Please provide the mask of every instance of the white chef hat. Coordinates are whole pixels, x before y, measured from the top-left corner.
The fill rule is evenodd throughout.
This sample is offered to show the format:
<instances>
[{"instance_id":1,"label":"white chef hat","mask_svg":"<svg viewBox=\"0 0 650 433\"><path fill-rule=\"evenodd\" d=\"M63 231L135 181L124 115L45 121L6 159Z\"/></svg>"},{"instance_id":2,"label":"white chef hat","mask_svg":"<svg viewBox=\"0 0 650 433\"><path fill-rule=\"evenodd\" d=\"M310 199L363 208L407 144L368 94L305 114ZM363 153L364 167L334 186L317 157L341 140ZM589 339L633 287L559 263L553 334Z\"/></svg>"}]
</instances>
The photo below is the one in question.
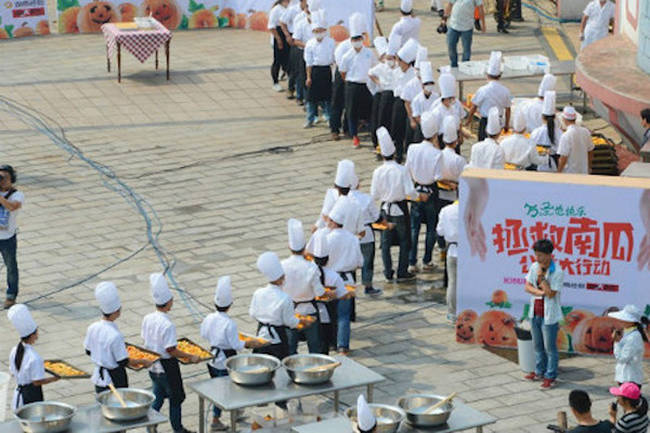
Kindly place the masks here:
<instances>
[{"instance_id":1,"label":"white chef hat","mask_svg":"<svg viewBox=\"0 0 650 433\"><path fill-rule=\"evenodd\" d=\"M420 69L421 67L422 62L427 61L428 57L428 51L427 47L420 45L419 44L417 52L415 64L415 68Z\"/></svg>"},{"instance_id":2,"label":"white chef hat","mask_svg":"<svg viewBox=\"0 0 650 433\"><path fill-rule=\"evenodd\" d=\"M427 139L434 137L439 131L438 116L434 115L433 111L427 111L421 115L421 125L422 135Z\"/></svg>"},{"instance_id":3,"label":"white chef hat","mask_svg":"<svg viewBox=\"0 0 650 433\"><path fill-rule=\"evenodd\" d=\"M543 97L546 91L555 90L557 79L553 74L547 73L542 79L538 88L538 96Z\"/></svg>"},{"instance_id":4,"label":"white chef hat","mask_svg":"<svg viewBox=\"0 0 650 433\"><path fill-rule=\"evenodd\" d=\"M121 308L120 300L117 288L113 282L105 281L101 281L96 287L94 292L96 300L98 301L100 309L104 314L111 314L117 311Z\"/></svg>"},{"instance_id":5,"label":"white chef hat","mask_svg":"<svg viewBox=\"0 0 650 433\"><path fill-rule=\"evenodd\" d=\"M568 120L576 120L577 116L577 113L574 107L569 105L570 106L565 106L563 110L563 117Z\"/></svg>"},{"instance_id":6,"label":"white chef hat","mask_svg":"<svg viewBox=\"0 0 650 433\"><path fill-rule=\"evenodd\" d=\"M412 11L413 5L413 1L411 0L401 0L400 6L400 10L405 13L409 13Z\"/></svg>"},{"instance_id":7,"label":"white chef hat","mask_svg":"<svg viewBox=\"0 0 650 433\"><path fill-rule=\"evenodd\" d=\"M304 249L306 244L305 239L302 222L296 219L292 218L288 220L288 228L289 248L293 251L300 251Z\"/></svg>"},{"instance_id":8,"label":"white chef hat","mask_svg":"<svg viewBox=\"0 0 650 433\"><path fill-rule=\"evenodd\" d=\"M365 431L370 431L375 427L376 423L376 419L373 413L367 403L365 398L362 394L358 396L357 403L357 421L359 429Z\"/></svg>"},{"instance_id":9,"label":"white chef hat","mask_svg":"<svg viewBox=\"0 0 650 433\"><path fill-rule=\"evenodd\" d=\"M454 115L448 115L444 118L442 127L443 137L443 143L451 143L455 142L458 138L458 132L459 122L458 118Z\"/></svg>"},{"instance_id":10,"label":"white chef hat","mask_svg":"<svg viewBox=\"0 0 650 433\"><path fill-rule=\"evenodd\" d=\"M351 15L349 19L350 24L349 29L350 33L350 37L357 37L362 36L365 29L365 21L364 16L357 12Z\"/></svg>"},{"instance_id":11,"label":"white chef hat","mask_svg":"<svg viewBox=\"0 0 650 433\"><path fill-rule=\"evenodd\" d=\"M380 36L375 38L373 42L379 56L380 57L388 52L388 43L387 39L383 36Z\"/></svg>"},{"instance_id":12,"label":"white chef hat","mask_svg":"<svg viewBox=\"0 0 650 433\"><path fill-rule=\"evenodd\" d=\"M284 275L284 271L282 267L281 263L276 253L268 251L259 255L257 262L257 266L260 272L263 273L270 282L275 281L279 279Z\"/></svg>"},{"instance_id":13,"label":"white chef hat","mask_svg":"<svg viewBox=\"0 0 650 433\"><path fill-rule=\"evenodd\" d=\"M163 305L170 301L173 297L166 280L164 275L161 273L151 273L150 276L150 284L153 300L156 305Z\"/></svg>"},{"instance_id":14,"label":"white chef hat","mask_svg":"<svg viewBox=\"0 0 650 433\"><path fill-rule=\"evenodd\" d=\"M335 178L335 185L342 188L350 188L352 183L352 177L354 173L355 166L353 161L345 159L338 162L336 175Z\"/></svg>"},{"instance_id":15,"label":"white chef hat","mask_svg":"<svg viewBox=\"0 0 650 433\"><path fill-rule=\"evenodd\" d=\"M420 64L420 78L422 83L424 84L429 83L433 83L434 81L433 70L431 62L427 61L422 61Z\"/></svg>"},{"instance_id":16,"label":"white chef hat","mask_svg":"<svg viewBox=\"0 0 650 433\"><path fill-rule=\"evenodd\" d=\"M329 231L325 230L319 229L312 236L311 242L312 248L312 253L314 257L321 258L328 257L330 251L329 244L327 236Z\"/></svg>"},{"instance_id":17,"label":"white chef hat","mask_svg":"<svg viewBox=\"0 0 650 433\"><path fill-rule=\"evenodd\" d=\"M336 223L340 225L344 225L345 224L348 212L347 213L346 204L347 206L346 200L342 200L339 198L332 209L329 214L329 218Z\"/></svg>"},{"instance_id":18,"label":"white chef hat","mask_svg":"<svg viewBox=\"0 0 650 433\"><path fill-rule=\"evenodd\" d=\"M387 54L393 56L397 55L398 52L401 46L401 36L395 32L392 32L389 37L388 41Z\"/></svg>"},{"instance_id":19,"label":"white chef hat","mask_svg":"<svg viewBox=\"0 0 650 433\"><path fill-rule=\"evenodd\" d=\"M439 69L440 74L451 74L452 70L451 66L449 65L444 65L446 66L441 66Z\"/></svg>"},{"instance_id":20,"label":"white chef hat","mask_svg":"<svg viewBox=\"0 0 650 433\"><path fill-rule=\"evenodd\" d=\"M37 328L37 324L33 319L27 306L23 304L15 304L8 310L7 315L8 318L20 336L20 338L24 338L35 332Z\"/></svg>"},{"instance_id":21,"label":"white chef hat","mask_svg":"<svg viewBox=\"0 0 650 433\"><path fill-rule=\"evenodd\" d=\"M311 13L312 13L320 9L321 9L321 4L320 0L308 0L307 5L308 3L308 8L310 12Z\"/></svg>"},{"instance_id":22,"label":"white chef hat","mask_svg":"<svg viewBox=\"0 0 650 433\"><path fill-rule=\"evenodd\" d=\"M359 179L357 175L353 173L351 179L351 189L357 189L359 185Z\"/></svg>"},{"instance_id":23,"label":"white chef hat","mask_svg":"<svg viewBox=\"0 0 650 433\"><path fill-rule=\"evenodd\" d=\"M556 91L546 91L544 95L542 114L550 116L551 115L555 115L556 111Z\"/></svg>"},{"instance_id":24,"label":"white chef hat","mask_svg":"<svg viewBox=\"0 0 650 433\"><path fill-rule=\"evenodd\" d=\"M231 285L231 276L223 276L218 279L217 285L215 291L214 300L215 306L222 308L230 306L233 303Z\"/></svg>"},{"instance_id":25,"label":"white chef hat","mask_svg":"<svg viewBox=\"0 0 650 433\"><path fill-rule=\"evenodd\" d=\"M396 150L394 143L387 129L383 127L378 128L376 132L378 143L379 141L381 155L387 157L388 157L394 154Z\"/></svg>"},{"instance_id":26,"label":"white chef hat","mask_svg":"<svg viewBox=\"0 0 650 433\"><path fill-rule=\"evenodd\" d=\"M456 85L456 81L454 76L449 73L442 73L439 78L438 85L442 99L446 98L455 97L456 91L455 89Z\"/></svg>"},{"instance_id":27,"label":"white chef hat","mask_svg":"<svg viewBox=\"0 0 650 433\"><path fill-rule=\"evenodd\" d=\"M513 128L515 132L523 132L527 126L525 112L520 106L515 109L513 123Z\"/></svg>"},{"instance_id":28,"label":"white chef hat","mask_svg":"<svg viewBox=\"0 0 650 433\"><path fill-rule=\"evenodd\" d=\"M487 74L493 76L500 76L502 72L501 70L502 52L500 51L492 51L490 57L487 70Z\"/></svg>"},{"instance_id":29,"label":"white chef hat","mask_svg":"<svg viewBox=\"0 0 650 433\"><path fill-rule=\"evenodd\" d=\"M327 29L327 23L325 15L325 10L320 9L311 13L311 29L314 30L321 28L323 29Z\"/></svg>"},{"instance_id":30,"label":"white chef hat","mask_svg":"<svg viewBox=\"0 0 650 433\"><path fill-rule=\"evenodd\" d=\"M502 128L500 121L500 116L499 111L497 107L493 107L489 109L486 131L488 135L494 135L499 134Z\"/></svg>"},{"instance_id":31,"label":"white chef hat","mask_svg":"<svg viewBox=\"0 0 650 433\"><path fill-rule=\"evenodd\" d=\"M415 39L411 38L399 49L397 54L400 59L406 63L409 64L415 60L417 55L419 44Z\"/></svg>"}]
</instances>

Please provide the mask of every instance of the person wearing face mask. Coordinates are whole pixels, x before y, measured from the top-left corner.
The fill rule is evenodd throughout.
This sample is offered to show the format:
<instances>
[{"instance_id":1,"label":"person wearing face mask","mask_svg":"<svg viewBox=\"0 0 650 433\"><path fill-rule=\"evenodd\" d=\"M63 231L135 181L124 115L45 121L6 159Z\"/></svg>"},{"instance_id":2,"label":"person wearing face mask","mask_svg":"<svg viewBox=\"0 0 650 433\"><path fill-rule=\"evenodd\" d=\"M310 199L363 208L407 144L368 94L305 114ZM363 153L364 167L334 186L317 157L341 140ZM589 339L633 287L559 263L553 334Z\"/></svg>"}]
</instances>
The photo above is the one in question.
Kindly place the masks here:
<instances>
[{"instance_id":1,"label":"person wearing face mask","mask_svg":"<svg viewBox=\"0 0 650 433\"><path fill-rule=\"evenodd\" d=\"M395 158L396 162L401 163L404 151L404 142L407 124L408 113L402 95L407 85L416 75L414 67L418 49L418 43L413 39L409 39L400 49L397 54L398 66L395 70L394 100L392 113L390 134L396 147L396 153Z\"/></svg>"},{"instance_id":2,"label":"person wearing face mask","mask_svg":"<svg viewBox=\"0 0 650 433\"><path fill-rule=\"evenodd\" d=\"M311 21L308 4L307 0L301 0L300 3L302 9L293 19L293 32L292 36L293 42L292 48L294 53L292 64L292 70L295 74L296 103L300 106L304 106L305 92L306 68L304 57L304 49L307 42L311 39L313 35L311 27Z\"/></svg>"},{"instance_id":3,"label":"person wearing face mask","mask_svg":"<svg viewBox=\"0 0 650 433\"><path fill-rule=\"evenodd\" d=\"M396 55L400 45L400 35L392 35L389 39L386 48L386 52L384 56L384 61L371 68L369 72L369 78L378 86L380 94L377 117L377 128L382 126L390 130L393 104L394 99L395 73L397 65ZM372 135L376 140L376 128ZM377 148L377 142L373 142Z\"/></svg>"},{"instance_id":4,"label":"person wearing face mask","mask_svg":"<svg viewBox=\"0 0 650 433\"><path fill-rule=\"evenodd\" d=\"M306 77L305 86L307 90L307 121L304 128L308 128L313 126L318 114L318 106L320 105L322 109L324 117L329 118L329 106L332 94L332 85L331 66L334 62L334 55L335 45L334 40L327 36L327 23L325 17L325 10L311 11L311 25L314 37L305 45L304 57L306 68Z\"/></svg>"},{"instance_id":5,"label":"person wearing face mask","mask_svg":"<svg viewBox=\"0 0 650 433\"><path fill-rule=\"evenodd\" d=\"M470 166L475 167L493 169L503 169L505 164L505 155L503 150L496 141L501 133L501 127L498 108L492 107L489 112L486 130L487 135L485 139L474 144L471 149Z\"/></svg>"},{"instance_id":6,"label":"person wearing face mask","mask_svg":"<svg viewBox=\"0 0 650 433\"><path fill-rule=\"evenodd\" d=\"M339 135L342 127L344 134L349 135L347 117L347 113L344 113L345 103L345 81L342 76L341 71L341 66L343 58L352 47L351 37L337 44L334 55L335 59L336 67L332 89L332 97L330 105L330 117L329 124L332 140L337 141L341 138ZM362 18L361 14L355 13L350 16L349 21L351 22Z\"/></svg>"},{"instance_id":7,"label":"person wearing face mask","mask_svg":"<svg viewBox=\"0 0 650 433\"><path fill-rule=\"evenodd\" d=\"M363 46L363 35L365 28L365 19L361 14L350 17L350 32L352 49L345 54L339 67L343 78L345 81L345 107L349 132L353 140L353 146L357 149L360 145L360 141L358 135L358 126L360 118L370 112L371 96L366 85L368 79L368 72L373 66L377 64L377 58L372 50Z\"/></svg>"},{"instance_id":8,"label":"person wearing face mask","mask_svg":"<svg viewBox=\"0 0 650 433\"><path fill-rule=\"evenodd\" d=\"M428 60L428 50L426 47L419 45L414 66L415 70L415 76L404 87L401 98L404 100L405 108L407 114L405 136L404 138L405 152L410 144L417 141L417 136L420 135L418 123L413 114L413 110L412 103L416 96L422 91L421 70L421 64Z\"/></svg>"},{"instance_id":9,"label":"person wearing face mask","mask_svg":"<svg viewBox=\"0 0 650 433\"><path fill-rule=\"evenodd\" d=\"M421 24L421 20L413 15L413 0L401 0L400 5L400 11L401 17L399 21L393 25L389 38L395 35L399 36L403 45L411 38L417 41L419 40L419 35Z\"/></svg>"},{"instance_id":10,"label":"person wearing face mask","mask_svg":"<svg viewBox=\"0 0 650 433\"><path fill-rule=\"evenodd\" d=\"M295 99L297 73L296 66L296 53L293 36L295 29L293 25L294 18L300 13L302 9L300 0L290 0L290 2L281 15L279 19L280 28L284 35L287 44L288 54L287 64L288 68L287 72L288 76L288 90L287 99Z\"/></svg>"},{"instance_id":11,"label":"person wearing face mask","mask_svg":"<svg viewBox=\"0 0 650 433\"><path fill-rule=\"evenodd\" d=\"M279 83L279 76L280 70L288 71L289 55L289 46L280 23L280 19L286 10L290 0L277 0L269 13L268 28L271 34L273 49L273 62L271 68L271 75L273 82L273 90L280 92L284 90Z\"/></svg>"},{"instance_id":12,"label":"person wearing face mask","mask_svg":"<svg viewBox=\"0 0 650 433\"><path fill-rule=\"evenodd\" d=\"M463 134L460 126L460 121L467 115L460 103L456 98L456 81L454 76L446 68L442 68L438 83L440 94L440 98L433 103L432 109L440 125L443 125L444 119L448 116L453 116L459 121L457 124L458 129L456 136L453 141L455 142L455 152L460 155L460 147L463 142ZM442 149L445 145L445 141L442 138L442 131L439 136L439 142Z\"/></svg>"},{"instance_id":13,"label":"person wearing face mask","mask_svg":"<svg viewBox=\"0 0 650 433\"><path fill-rule=\"evenodd\" d=\"M615 4L607 0L593 0L585 7L581 21L580 30L581 50L590 44L599 40L607 36L610 24L614 24L614 19L616 12Z\"/></svg>"},{"instance_id":14,"label":"person wearing face mask","mask_svg":"<svg viewBox=\"0 0 650 433\"><path fill-rule=\"evenodd\" d=\"M439 97L437 93L433 76L433 68L430 62L426 61L420 64L420 79L422 82L421 90L410 104L412 117L418 125L413 140L417 142L424 139L421 128L421 116L426 112L430 111L434 103Z\"/></svg>"},{"instance_id":15,"label":"person wearing face mask","mask_svg":"<svg viewBox=\"0 0 650 433\"><path fill-rule=\"evenodd\" d=\"M377 77L375 72L377 69L387 67L386 62L386 55L388 47L388 42L385 37L381 36L382 37L376 37L373 42L378 56L379 63L371 68L368 73L369 80L367 82L367 86L369 91L372 96L372 101L369 127L371 132L371 140L375 149L377 146L377 140L375 131L378 127L379 121L379 109L382 91L381 82Z\"/></svg>"}]
</instances>

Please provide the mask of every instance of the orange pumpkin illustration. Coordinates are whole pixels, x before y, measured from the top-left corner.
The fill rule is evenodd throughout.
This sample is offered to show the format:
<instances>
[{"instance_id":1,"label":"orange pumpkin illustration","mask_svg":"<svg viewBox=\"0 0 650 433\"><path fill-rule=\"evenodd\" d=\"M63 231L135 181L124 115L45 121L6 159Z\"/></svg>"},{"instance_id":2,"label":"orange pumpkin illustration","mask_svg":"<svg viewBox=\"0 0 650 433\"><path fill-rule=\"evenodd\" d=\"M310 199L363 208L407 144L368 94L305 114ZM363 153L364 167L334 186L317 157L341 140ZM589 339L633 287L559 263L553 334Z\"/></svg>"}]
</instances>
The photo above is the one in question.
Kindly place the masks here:
<instances>
[{"instance_id":1,"label":"orange pumpkin illustration","mask_svg":"<svg viewBox=\"0 0 650 433\"><path fill-rule=\"evenodd\" d=\"M77 23L77 18L81 7L72 7L64 10L59 17L59 21L58 25L59 33L63 34L70 33L79 33L79 29Z\"/></svg>"},{"instance_id":2,"label":"orange pumpkin illustration","mask_svg":"<svg viewBox=\"0 0 650 433\"><path fill-rule=\"evenodd\" d=\"M41 35L49 35L50 33L49 24L47 20L42 20L40 21L39 21L36 27L36 34Z\"/></svg>"},{"instance_id":3,"label":"orange pumpkin illustration","mask_svg":"<svg viewBox=\"0 0 650 433\"><path fill-rule=\"evenodd\" d=\"M568 332L572 333L580 321L591 318L595 316L592 312L585 310L574 310L570 312L565 316L565 323L564 327Z\"/></svg>"},{"instance_id":4,"label":"orange pumpkin illustration","mask_svg":"<svg viewBox=\"0 0 650 433\"><path fill-rule=\"evenodd\" d=\"M131 3L121 3L118 7L121 17L122 22L133 22L137 12L137 9L135 5Z\"/></svg>"},{"instance_id":5,"label":"orange pumpkin illustration","mask_svg":"<svg viewBox=\"0 0 650 433\"><path fill-rule=\"evenodd\" d=\"M236 19L235 27L241 29L246 28L247 18L245 13L239 13L241 14L237 14Z\"/></svg>"},{"instance_id":6,"label":"orange pumpkin illustration","mask_svg":"<svg viewBox=\"0 0 650 433\"><path fill-rule=\"evenodd\" d=\"M465 310L457 317L456 328L456 341L460 343L466 343L471 344L476 343L475 336L476 323L478 318L478 314L472 310Z\"/></svg>"},{"instance_id":7,"label":"orange pumpkin illustration","mask_svg":"<svg viewBox=\"0 0 650 433\"><path fill-rule=\"evenodd\" d=\"M31 36L35 35L33 29L27 26L27 23L24 23L22 26L14 30L13 33L14 38L18 38Z\"/></svg>"},{"instance_id":8,"label":"orange pumpkin illustration","mask_svg":"<svg viewBox=\"0 0 650 433\"><path fill-rule=\"evenodd\" d=\"M188 27L191 29L202 28L212 28L217 27L218 24L217 19L212 11L205 9L195 11L190 18Z\"/></svg>"},{"instance_id":9,"label":"orange pumpkin illustration","mask_svg":"<svg viewBox=\"0 0 650 433\"><path fill-rule=\"evenodd\" d=\"M226 8L222 9L219 15L221 17L226 18L228 19L228 23L227 27L234 27L235 23L235 11L231 8Z\"/></svg>"},{"instance_id":10,"label":"orange pumpkin illustration","mask_svg":"<svg viewBox=\"0 0 650 433\"><path fill-rule=\"evenodd\" d=\"M151 15L168 29L172 30L178 27L182 19L182 15L175 1L176 0L144 0L141 6L142 15L147 16Z\"/></svg>"},{"instance_id":11,"label":"orange pumpkin illustration","mask_svg":"<svg viewBox=\"0 0 650 433\"><path fill-rule=\"evenodd\" d=\"M556 342L557 347L558 351L562 351L566 352L570 350L569 335L564 329L560 328L557 335Z\"/></svg>"},{"instance_id":12,"label":"orange pumpkin illustration","mask_svg":"<svg viewBox=\"0 0 650 433\"><path fill-rule=\"evenodd\" d=\"M620 322L615 319L608 317L592 317L579 322L572 334L573 343L575 351L590 354L613 354L613 341L612 334L615 329L623 330Z\"/></svg>"},{"instance_id":13,"label":"orange pumpkin illustration","mask_svg":"<svg viewBox=\"0 0 650 433\"><path fill-rule=\"evenodd\" d=\"M9 39L9 35L4 29L0 28L0 40L3 39Z\"/></svg>"},{"instance_id":14,"label":"orange pumpkin illustration","mask_svg":"<svg viewBox=\"0 0 650 433\"><path fill-rule=\"evenodd\" d=\"M514 330L515 324L515 319L510 315L501 311L491 310L485 312L480 316L477 335L477 339L478 343L497 347L512 347L516 346L517 342L516 334Z\"/></svg>"},{"instance_id":15,"label":"orange pumpkin illustration","mask_svg":"<svg viewBox=\"0 0 650 433\"><path fill-rule=\"evenodd\" d=\"M495 304L500 304L504 303L508 301L507 293L503 290L495 290L492 295L492 302Z\"/></svg>"},{"instance_id":16,"label":"orange pumpkin illustration","mask_svg":"<svg viewBox=\"0 0 650 433\"><path fill-rule=\"evenodd\" d=\"M338 24L333 26L329 27L329 33L331 38L335 40L336 43L341 42L349 38L349 33L346 27L341 24Z\"/></svg>"},{"instance_id":17,"label":"orange pumpkin illustration","mask_svg":"<svg viewBox=\"0 0 650 433\"><path fill-rule=\"evenodd\" d=\"M92 1L81 8L77 18L77 25L81 33L89 33L100 32L103 24L116 22L120 22L120 15L118 9L111 3L103 1Z\"/></svg>"},{"instance_id":18,"label":"orange pumpkin illustration","mask_svg":"<svg viewBox=\"0 0 650 433\"><path fill-rule=\"evenodd\" d=\"M249 18L249 27L251 30L264 31L268 31L268 17L266 13L261 11L257 11L252 14Z\"/></svg>"}]
</instances>

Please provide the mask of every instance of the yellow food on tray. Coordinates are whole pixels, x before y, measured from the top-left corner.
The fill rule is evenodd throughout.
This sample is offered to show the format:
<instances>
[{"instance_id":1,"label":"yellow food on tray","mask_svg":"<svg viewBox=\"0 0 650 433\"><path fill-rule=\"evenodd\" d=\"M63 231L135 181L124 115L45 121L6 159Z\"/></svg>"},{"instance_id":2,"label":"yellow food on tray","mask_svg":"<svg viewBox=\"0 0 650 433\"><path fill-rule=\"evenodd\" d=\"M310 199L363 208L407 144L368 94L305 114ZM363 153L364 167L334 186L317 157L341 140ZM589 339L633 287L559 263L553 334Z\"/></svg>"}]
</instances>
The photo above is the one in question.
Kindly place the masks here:
<instances>
[{"instance_id":1,"label":"yellow food on tray","mask_svg":"<svg viewBox=\"0 0 650 433\"><path fill-rule=\"evenodd\" d=\"M137 30L138 28L137 24L134 22L118 22L114 24L118 29L123 30Z\"/></svg>"},{"instance_id":2,"label":"yellow food on tray","mask_svg":"<svg viewBox=\"0 0 650 433\"><path fill-rule=\"evenodd\" d=\"M518 165L510 163L505 163L505 164L504 168L507 170L519 170L521 169Z\"/></svg>"},{"instance_id":3,"label":"yellow food on tray","mask_svg":"<svg viewBox=\"0 0 650 433\"><path fill-rule=\"evenodd\" d=\"M308 322L306 326L310 326L312 324L317 320L314 316L295 314L295 317L306 322ZM305 328L305 324L304 326L302 323L298 325L297 330L301 330Z\"/></svg>"},{"instance_id":4,"label":"yellow food on tray","mask_svg":"<svg viewBox=\"0 0 650 433\"><path fill-rule=\"evenodd\" d=\"M381 230L381 231L389 229L388 228L388 227L385 223L381 222L383 223L372 223L372 228L376 230Z\"/></svg>"},{"instance_id":5,"label":"yellow food on tray","mask_svg":"<svg viewBox=\"0 0 650 433\"><path fill-rule=\"evenodd\" d=\"M437 181L437 186L441 189L449 191L456 190L457 188L457 183L456 183L452 181L443 180L439 180L441 181Z\"/></svg>"},{"instance_id":6,"label":"yellow food on tray","mask_svg":"<svg viewBox=\"0 0 650 433\"><path fill-rule=\"evenodd\" d=\"M410 196L406 196L406 199L409 201L415 202L419 202L421 201L419 195L414 198Z\"/></svg>"},{"instance_id":7,"label":"yellow food on tray","mask_svg":"<svg viewBox=\"0 0 650 433\"><path fill-rule=\"evenodd\" d=\"M239 333L239 339L244 342L255 341L261 344L268 344L269 342L268 340L258 337L248 335L241 333Z\"/></svg>"},{"instance_id":8,"label":"yellow food on tray","mask_svg":"<svg viewBox=\"0 0 650 433\"><path fill-rule=\"evenodd\" d=\"M548 148L544 146L538 145L537 144L536 149L539 155L547 155L549 152L549 148Z\"/></svg>"},{"instance_id":9,"label":"yellow food on tray","mask_svg":"<svg viewBox=\"0 0 650 433\"><path fill-rule=\"evenodd\" d=\"M345 285L346 290L349 292L354 292L356 289L356 287L351 285Z\"/></svg>"},{"instance_id":10,"label":"yellow food on tray","mask_svg":"<svg viewBox=\"0 0 650 433\"><path fill-rule=\"evenodd\" d=\"M206 350L197 345L190 342L186 340L178 340L177 344L177 348L182 351L190 354L195 355L201 358L211 358L212 354Z\"/></svg>"},{"instance_id":11,"label":"yellow food on tray","mask_svg":"<svg viewBox=\"0 0 650 433\"><path fill-rule=\"evenodd\" d=\"M160 356L150 353L143 351L136 347L131 345L127 345L127 349L128 357L132 359L139 360L145 360L154 361L159 360Z\"/></svg>"},{"instance_id":12,"label":"yellow food on tray","mask_svg":"<svg viewBox=\"0 0 650 433\"><path fill-rule=\"evenodd\" d=\"M58 361L44 361L44 366L46 370L53 374L57 376L64 377L87 376L87 373L81 370L75 368L65 363Z\"/></svg>"}]
</instances>

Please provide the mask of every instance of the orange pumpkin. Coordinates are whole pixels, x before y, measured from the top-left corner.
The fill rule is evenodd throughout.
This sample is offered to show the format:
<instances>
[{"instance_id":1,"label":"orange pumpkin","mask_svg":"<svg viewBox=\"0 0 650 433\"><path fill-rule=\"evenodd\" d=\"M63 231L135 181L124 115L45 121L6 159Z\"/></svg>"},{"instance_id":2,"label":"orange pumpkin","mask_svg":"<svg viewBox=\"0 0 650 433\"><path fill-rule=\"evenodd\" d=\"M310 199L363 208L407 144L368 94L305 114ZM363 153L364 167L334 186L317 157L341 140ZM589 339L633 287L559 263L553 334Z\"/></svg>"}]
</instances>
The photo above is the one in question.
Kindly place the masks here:
<instances>
[{"instance_id":1,"label":"orange pumpkin","mask_svg":"<svg viewBox=\"0 0 650 433\"><path fill-rule=\"evenodd\" d=\"M119 11L121 15L121 20L124 22L133 22L137 12L137 9L135 5L131 3L123 3L118 6Z\"/></svg>"},{"instance_id":2,"label":"orange pumpkin","mask_svg":"<svg viewBox=\"0 0 650 433\"><path fill-rule=\"evenodd\" d=\"M266 13L261 11L253 13L249 18L249 27L251 30L264 31L268 31L268 17Z\"/></svg>"},{"instance_id":3,"label":"orange pumpkin","mask_svg":"<svg viewBox=\"0 0 650 433\"><path fill-rule=\"evenodd\" d=\"M466 343L471 344L476 343L475 336L476 322L478 318L478 314L472 310L465 310L457 317L456 328L456 341L460 343Z\"/></svg>"},{"instance_id":4,"label":"orange pumpkin","mask_svg":"<svg viewBox=\"0 0 650 433\"><path fill-rule=\"evenodd\" d=\"M9 34L2 28L0 28L0 40L3 39L9 39Z\"/></svg>"},{"instance_id":5,"label":"orange pumpkin","mask_svg":"<svg viewBox=\"0 0 650 433\"><path fill-rule=\"evenodd\" d=\"M77 24L77 19L79 12L81 8L76 6L64 10L59 17L59 21L58 25L59 33L63 34L72 33L79 33L79 28Z\"/></svg>"},{"instance_id":6,"label":"orange pumpkin","mask_svg":"<svg viewBox=\"0 0 650 433\"><path fill-rule=\"evenodd\" d=\"M220 17L228 19L228 23L227 27L234 27L235 23L235 11L231 8L224 8L220 13Z\"/></svg>"},{"instance_id":7,"label":"orange pumpkin","mask_svg":"<svg viewBox=\"0 0 650 433\"><path fill-rule=\"evenodd\" d=\"M492 295L492 303L496 304L500 304L504 303L508 301L507 293L503 290L495 290Z\"/></svg>"},{"instance_id":8,"label":"orange pumpkin","mask_svg":"<svg viewBox=\"0 0 650 433\"><path fill-rule=\"evenodd\" d=\"M335 40L336 43L341 42L349 38L349 33L346 27L340 24L338 24L333 26L329 27L329 33L331 38Z\"/></svg>"},{"instance_id":9,"label":"orange pumpkin","mask_svg":"<svg viewBox=\"0 0 650 433\"><path fill-rule=\"evenodd\" d=\"M623 330L620 322L615 319L608 317L592 317L579 322L575 328L572 335L574 350L578 352L590 354L613 354L613 341L612 334L615 329Z\"/></svg>"},{"instance_id":10,"label":"orange pumpkin","mask_svg":"<svg viewBox=\"0 0 650 433\"><path fill-rule=\"evenodd\" d=\"M173 30L179 26L182 19L182 15L179 8L174 0L144 0L141 6L142 15L147 16L151 15L168 29Z\"/></svg>"},{"instance_id":11,"label":"orange pumpkin","mask_svg":"<svg viewBox=\"0 0 650 433\"><path fill-rule=\"evenodd\" d=\"M190 18L188 27L191 29L202 28L212 28L217 27L218 24L217 19L212 11L205 9L195 11Z\"/></svg>"},{"instance_id":12,"label":"orange pumpkin","mask_svg":"<svg viewBox=\"0 0 650 433\"><path fill-rule=\"evenodd\" d=\"M14 38L18 38L32 36L34 35L34 30L26 25L28 23L24 23L21 27L18 28L13 31L13 36Z\"/></svg>"},{"instance_id":13,"label":"orange pumpkin","mask_svg":"<svg viewBox=\"0 0 650 433\"><path fill-rule=\"evenodd\" d=\"M36 27L36 34L43 36L44 35L48 35L50 34L49 23L47 20L43 20L39 21Z\"/></svg>"},{"instance_id":14,"label":"orange pumpkin","mask_svg":"<svg viewBox=\"0 0 650 433\"><path fill-rule=\"evenodd\" d=\"M239 13L241 14L237 14L236 19L235 27L238 28L242 29L246 28L247 21L247 17L245 13Z\"/></svg>"},{"instance_id":15,"label":"orange pumpkin","mask_svg":"<svg viewBox=\"0 0 650 433\"><path fill-rule=\"evenodd\" d=\"M512 347L516 346L517 342L516 334L514 330L515 324L515 319L510 315L502 311L491 310L485 312L480 316L477 337L478 343L490 346L501 347Z\"/></svg>"},{"instance_id":16,"label":"orange pumpkin","mask_svg":"<svg viewBox=\"0 0 650 433\"><path fill-rule=\"evenodd\" d=\"M560 328L557 335L556 342L557 347L558 351L562 351L566 352L570 350L569 335L564 329Z\"/></svg>"},{"instance_id":17,"label":"orange pumpkin","mask_svg":"<svg viewBox=\"0 0 650 433\"><path fill-rule=\"evenodd\" d=\"M585 310L574 310L570 312L565 316L565 323L564 327L568 332L572 333L575 329L579 322L586 319L591 318L595 316L592 312Z\"/></svg>"},{"instance_id":18,"label":"orange pumpkin","mask_svg":"<svg viewBox=\"0 0 650 433\"><path fill-rule=\"evenodd\" d=\"M119 11L112 3L97 0L87 4L81 8L77 17L77 25L81 33L93 33L100 32L102 24L117 22L121 21Z\"/></svg>"}]
</instances>

